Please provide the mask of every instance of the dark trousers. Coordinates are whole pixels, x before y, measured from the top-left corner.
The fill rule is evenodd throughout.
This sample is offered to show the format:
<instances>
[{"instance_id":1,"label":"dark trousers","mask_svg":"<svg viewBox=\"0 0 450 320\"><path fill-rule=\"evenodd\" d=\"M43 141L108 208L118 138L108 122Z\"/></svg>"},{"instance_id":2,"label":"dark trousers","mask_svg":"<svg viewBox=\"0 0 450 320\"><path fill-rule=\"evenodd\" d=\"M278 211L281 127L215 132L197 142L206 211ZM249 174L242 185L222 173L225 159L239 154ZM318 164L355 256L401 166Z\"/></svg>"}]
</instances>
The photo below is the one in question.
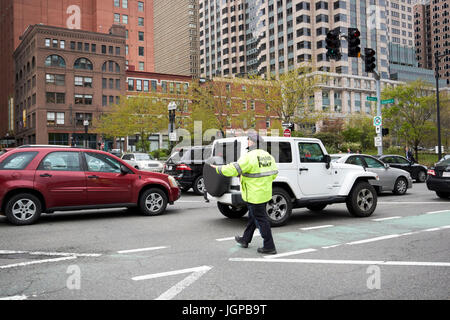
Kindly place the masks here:
<instances>
[{"instance_id":1,"label":"dark trousers","mask_svg":"<svg viewBox=\"0 0 450 320\"><path fill-rule=\"evenodd\" d=\"M260 204L255 204L247 203L249 211L249 220L243 235L243 240L249 244L252 240L255 229L258 228L263 239L263 247L266 249L275 249L275 245L272 236L270 223L267 217L266 208L266 203Z\"/></svg>"}]
</instances>

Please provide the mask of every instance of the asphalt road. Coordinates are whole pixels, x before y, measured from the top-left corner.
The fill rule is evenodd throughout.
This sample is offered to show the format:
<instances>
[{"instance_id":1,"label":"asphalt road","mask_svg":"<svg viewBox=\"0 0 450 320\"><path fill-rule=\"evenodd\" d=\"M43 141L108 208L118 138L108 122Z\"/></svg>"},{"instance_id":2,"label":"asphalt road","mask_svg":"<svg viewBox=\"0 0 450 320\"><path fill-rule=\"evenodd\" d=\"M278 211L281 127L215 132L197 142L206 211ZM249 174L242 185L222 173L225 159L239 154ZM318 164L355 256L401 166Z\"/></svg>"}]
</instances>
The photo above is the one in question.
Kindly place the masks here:
<instances>
[{"instance_id":1,"label":"asphalt road","mask_svg":"<svg viewBox=\"0 0 450 320\"><path fill-rule=\"evenodd\" d=\"M388 193L379 197L376 212L370 218L354 218L349 215L344 204L330 205L322 213L313 213L306 209L296 209L287 225L272 229L278 252L276 256L265 257L255 251L263 242L257 235L247 249L239 247L233 240L234 236L243 232L247 218L233 220L223 217L218 211L214 202L204 203L203 198L187 193L161 217L143 217L139 213L122 210L100 210L44 215L37 225L22 227L11 226L4 217L0 217L0 299L90 299L235 300L364 299L450 299L450 201L437 198L435 193L428 191L425 184L415 183L405 196L395 196Z\"/></svg>"}]
</instances>

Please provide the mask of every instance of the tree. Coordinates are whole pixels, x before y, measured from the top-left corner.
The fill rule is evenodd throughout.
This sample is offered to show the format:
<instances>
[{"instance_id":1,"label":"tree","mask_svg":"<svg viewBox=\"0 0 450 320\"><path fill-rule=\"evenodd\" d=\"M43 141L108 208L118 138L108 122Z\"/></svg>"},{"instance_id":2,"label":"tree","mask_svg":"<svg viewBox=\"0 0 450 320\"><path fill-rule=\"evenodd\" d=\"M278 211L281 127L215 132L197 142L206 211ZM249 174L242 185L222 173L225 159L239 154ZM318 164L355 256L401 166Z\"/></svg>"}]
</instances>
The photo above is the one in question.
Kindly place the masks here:
<instances>
[{"instance_id":1,"label":"tree","mask_svg":"<svg viewBox=\"0 0 450 320\"><path fill-rule=\"evenodd\" d=\"M384 127L394 128L398 135L403 138L406 144L413 146L418 161L418 147L424 140L427 136L435 134L436 130L435 124L430 120L436 109L434 90L431 86L421 80L393 87L388 87L383 90L382 99L396 99L396 103L390 107L382 109Z\"/></svg>"},{"instance_id":2,"label":"tree","mask_svg":"<svg viewBox=\"0 0 450 320\"><path fill-rule=\"evenodd\" d=\"M349 118L344 130L342 131L342 135L346 142L354 143L358 143L362 149L366 150L372 148L374 144L374 138L376 134L372 121L372 118L366 115L360 114L355 114Z\"/></svg>"},{"instance_id":3,"label":"tree","mask_svg":"<svg viewBox=\"0 0 450 320\"><path fill-rule=\"evenodd\" d=\"M316 91L320 90L319 85L326 80L321 74L315 73L311 66L305 64L297 68L281 74L278 78L268 77L265 79L262 77L254 77L253 79L258 81L251 88L252 92L248 93L263 102L265 102L268 115L275 115L277 119L284 123L294 123L309 124L317 122L322 115L314 111L314 105L309 101Z\"/></svg>"},{"instance_id":4,"label":"tree","mask_svg":"<svg viewBox=\"0 0 450 320\"><path fill-rule=\"evenodd\" d=\"M167 128L168 124L168 120L167 105L156 97L144 95L138 95L131 97L121 97L119 104L113 106L111 112L105 113L94 121L94 125L101 133L111 137L140 136L140 145L145 153L148 151L149 145L145 143L148 139L149 135L159 132Z\"/></svg>"}]
</instances>

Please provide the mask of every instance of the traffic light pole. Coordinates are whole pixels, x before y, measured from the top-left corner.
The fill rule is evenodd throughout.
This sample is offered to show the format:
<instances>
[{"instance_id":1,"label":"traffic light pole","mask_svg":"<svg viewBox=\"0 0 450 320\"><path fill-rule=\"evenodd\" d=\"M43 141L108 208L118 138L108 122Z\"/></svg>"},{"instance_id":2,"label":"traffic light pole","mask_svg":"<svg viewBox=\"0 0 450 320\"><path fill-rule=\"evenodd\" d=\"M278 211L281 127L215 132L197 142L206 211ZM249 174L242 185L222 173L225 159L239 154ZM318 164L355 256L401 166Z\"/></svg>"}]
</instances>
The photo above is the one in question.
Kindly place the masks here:
<instances>
[{"instance_id":1,"label":"traffic light pole","mask_svg":"<svg viewBox=\"0 0 450 320\"><path fill-rule=\"evenodd\" d=\"M378 117L382 117L381 104L381 79L380 74L375 71L372 73L374 73L376 81L376 87L377 107L377 115ZM383 155L383 151L382 128L382 124L381 122L380 128L377 134L378 139L382 142L381 143L377 148L378 148L378 154L379 156Z\"/></svg>"}]
</instances>

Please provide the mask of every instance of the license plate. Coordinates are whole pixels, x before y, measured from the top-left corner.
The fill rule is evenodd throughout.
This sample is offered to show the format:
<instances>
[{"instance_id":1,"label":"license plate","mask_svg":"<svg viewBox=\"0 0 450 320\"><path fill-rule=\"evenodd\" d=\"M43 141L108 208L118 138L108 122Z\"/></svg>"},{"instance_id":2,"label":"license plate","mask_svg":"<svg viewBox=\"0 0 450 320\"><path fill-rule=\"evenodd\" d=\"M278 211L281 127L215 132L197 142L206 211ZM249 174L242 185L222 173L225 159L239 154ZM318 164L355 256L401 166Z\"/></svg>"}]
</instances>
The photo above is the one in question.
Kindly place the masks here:
<instances>
[{"instance_id":1,"label":"license plate","mask_svg":"<svg viewBox=\"0 0 450 320\"><path fill-rule=\"evenodd\" d=\"M443 175L441 176L446 177L450 177L450 172L443 172Z\"/></svg>"}]
</instances>

